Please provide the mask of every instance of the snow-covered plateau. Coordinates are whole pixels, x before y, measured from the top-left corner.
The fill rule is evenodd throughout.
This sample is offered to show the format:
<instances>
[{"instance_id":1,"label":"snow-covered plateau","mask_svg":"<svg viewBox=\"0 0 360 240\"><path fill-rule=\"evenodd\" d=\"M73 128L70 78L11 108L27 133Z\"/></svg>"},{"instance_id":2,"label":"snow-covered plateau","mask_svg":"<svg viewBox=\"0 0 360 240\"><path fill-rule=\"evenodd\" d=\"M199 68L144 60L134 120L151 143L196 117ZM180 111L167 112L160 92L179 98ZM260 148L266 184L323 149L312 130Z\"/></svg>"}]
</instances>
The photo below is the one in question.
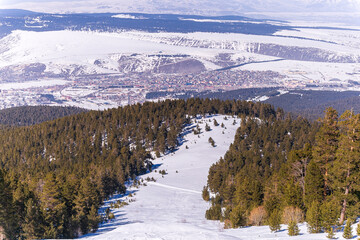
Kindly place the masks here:
<instances>
[{"instance_id":1,"label":"snow-covered plateau","mask_svg":"<svg viewBox=\"0 0 360 240\"><path fill-rule=\"evenodd\" d=\"M325 27L321 25L311 25L299 22L292 23L293 27L282 28L271 35L254 35L241 33L209 32L151 32L131 30L120 30L112 32L102 31L76 31L72 30L40 31L14 30L0 40L0 84L21 83L16 85L5 85L7 90L22 90L15 95L25 96L23 101L17 101L13 91L1 92L0 108L24 105L36 105L40 104L78 106L94 109L102 109L145 101L147 92L176 91L232 90L242 88L280 87L290 89L303 89L360 90L360 30L356 28ZM141 15L132 14L112 15L133 21L141 21ZM55 101L41 101L43 94L54 96ZM190 22L195 19L189 19L185 22ZM59 80L52 82L48 79Z\"/></svg>"},{"instance_id":2,"label":"snow-covered plateau","mask_svg":"<svg viewBox=\"0 0 360 240\"><path fill-rule=\"evenodd\" d=\"M227 33L152 33L133 31L110 33L70 31L33 32L17 30L0 40L0 70L8 74L0 74L2 80L9 78L9 73L15 75L19 73L15 69L21 69L25 71L27 65L33 63L45 64L44 69L38 71L40 78L42 73L66 76L74 76L86 74L107 74L137 72L150 72L179 73L185 71L178 63L190 59L199 65L193 71L215 70L227 66L242 64L236 70L270 70L286 76L285 80L295 80L303 83L326 82L337 79L344 83L348 80L359 81L360 43L360 31L352 29L335 29L337 30L299 28L299 29L279 31L273 36L268 36ZM218 60L220 54L228 54L225 63Z\"/></svg>"},{"instance_id":3,"label":"snow-covered plateau","mask_svg":"<svg viewBox=\"0 0 360 240\"><path fill-rule=\"evenodd\" d=\"M209 167L223 156L234 139L236 131L240 124L240 119L231 117L225 120L223 116L219 115L200 119L184 130L184 137L181 145L177 151L153 160L154 168L150 173L140 176L139 180L143 179L146 186L142 185L128 188L126 196L115 196L104 204L102 211L118 200L128 202L129 205L112 210L116 218L109 222L102 224L96 233L86 235L81 238L90 239L190 239L210 239L240 239L247 240L252 239L257 240L266 239L270 240L287 239L316 240L327 239L325 233L315 234L308 234L306 223L299 224L300 236L288 237L286 225L282 225L280 232L272 233L268 226L256 226L233 229L225 229L222 222L205 220L205 211L211 206L202 199L201 191L206 184ZM193 134L191 130L198 123L203 132L198 136ZM215 118L219 124L224 123L225 127L212 125ZM210 137L215 141L216 147L212 147L208 141ZM206 123L213 129L209 132L204 131ZM337 232L335 236L342 240L342 232ZM163 176L158 173L164 169L167 173ZM153 177L157 182L144 180ZM354 226L352 235L356 235Z\"/></svg>"}]
</instances>

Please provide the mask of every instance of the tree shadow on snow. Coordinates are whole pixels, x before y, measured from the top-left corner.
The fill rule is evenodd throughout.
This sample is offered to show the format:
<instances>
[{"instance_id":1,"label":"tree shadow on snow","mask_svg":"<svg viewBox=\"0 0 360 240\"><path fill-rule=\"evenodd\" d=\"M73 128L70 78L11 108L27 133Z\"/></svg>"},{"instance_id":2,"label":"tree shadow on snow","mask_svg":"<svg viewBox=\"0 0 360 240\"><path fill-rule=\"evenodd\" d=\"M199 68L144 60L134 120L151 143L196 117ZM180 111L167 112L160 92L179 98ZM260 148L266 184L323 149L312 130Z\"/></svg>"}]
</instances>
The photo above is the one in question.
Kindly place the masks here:
<instances>
[{"instance_id":1,"label":"tree shadow on snow","mask_svg":"<svg viewBox=\"0 0 360 240\"><path fill-rule=\"evenodd\" d=\"M85 238L97 236L111 231L114 230L120 226L125 225L136 223L138 222L130 221L125 217L123 216L127 215L121 211L122 212L115 212L115 218L114 220L110 220L99 225L99 228L95 233L91 233L84 235L78 238Z\"/></svg>"}]
</instances>

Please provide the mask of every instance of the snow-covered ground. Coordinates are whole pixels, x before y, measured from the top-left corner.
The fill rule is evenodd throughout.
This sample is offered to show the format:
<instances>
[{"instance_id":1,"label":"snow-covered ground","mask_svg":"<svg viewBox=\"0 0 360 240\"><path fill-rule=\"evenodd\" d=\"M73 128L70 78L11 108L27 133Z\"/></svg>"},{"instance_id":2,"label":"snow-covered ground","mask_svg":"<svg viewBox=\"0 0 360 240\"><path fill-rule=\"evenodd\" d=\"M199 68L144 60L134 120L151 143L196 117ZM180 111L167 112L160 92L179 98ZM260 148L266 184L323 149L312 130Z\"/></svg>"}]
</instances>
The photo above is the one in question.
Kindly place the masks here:
<instances>
[{"instance_id":1,"label":"snow-covered ground","mask_svg":"<svg viewBox=\"0 0 360 240\"><path fill-rule=\"evenodd\" d=\"M116 217L113 221L103 224L96 233L83 236L88 239L203 239L258 239L267 239L271 240L282 239L290 239L313 240L327 239L325 233L308 235L306 224L300 224L300 236L291 237L287 235L287 227L283 225L281 231L277 233L271 233L268 226L250 227L235 229L224 229L223 224L218 221L209 221L205 219L205 211L209 208L209 204L202 199L201 192L204 185L206 185L209 167L223 156L233 141L236 131L240 124L240 119L230 117L226 121L223 116L214 116L197 121L202 130L200 138L189 130L185 136L183 143L176 152L154 160L156 170L139 178L155 177L156 182L145 182L147 186L129 188L126 196L117 196L105 203L104 207L110 206L110 202L114 202L118 200L130 202L127 206L112 210ZM209 137L213 138L216 143L216 147L212 147L208 141ZM215 127L213 123L214 118L219 124L224 123L225 129L220 126ZM204 131L206 122L213 129L208 132ZM162 177L159 170L164 170L168 173ZM342 232L336 234L337 238L342 239ZM235 119L237 124L233 125ZM353 232L355 237L355 226ZM190 128L197 125L193 124ZM132 197L128 196L131 192Z\"/></svg>"},{"instance_id":2,"label":"snow-covered ground","mask_svg":"<svg viewBox=\"0 0 360 240\"><path fill-rule=\"evenodd\" d=\"M12 83L0 83L0 90L9 90L24 89L40 87L48 87L58 85L65 85L69 83L70 82L66 80L52 79L48 79L46 80L31 81Z\"/></svg>"}]
</instances>

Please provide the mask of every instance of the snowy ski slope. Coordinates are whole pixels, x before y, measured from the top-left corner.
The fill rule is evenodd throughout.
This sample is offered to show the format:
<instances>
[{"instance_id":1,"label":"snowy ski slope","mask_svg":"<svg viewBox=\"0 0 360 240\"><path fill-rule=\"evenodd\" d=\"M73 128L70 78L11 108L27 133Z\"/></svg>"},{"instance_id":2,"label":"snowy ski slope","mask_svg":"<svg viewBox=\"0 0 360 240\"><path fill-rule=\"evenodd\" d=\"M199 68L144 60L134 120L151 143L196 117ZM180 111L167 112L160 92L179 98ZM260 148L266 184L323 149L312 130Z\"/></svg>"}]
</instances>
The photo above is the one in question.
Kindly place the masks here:
<instances>
[{"instance_id":1,"label":"snowy ski slope","mask_svg":"<svg viewBox=\"0 0 360 240\"><path fill-rule=\"evenodd\" d=\"M299 224L300 230L300 236L291 237L287 236L287 226L283 225L281 231L277 233L271 233L268 226L250 227L235 229L224 229L223 224L218 221L209 221L205 219L205 212L210 205L202 199L201 192L204 185L206 185L209 167L223 156L233 141L236 131L240 124L240 119L230 117L228 120L224 120L224 116L213 116L198 121L202 131L200 138L190 131L185 135L183 143L176 152L159 158L154 161L157 170L139 177L143 179L154 177L156 182L146 182L147 186L141 186L137 188L129 188L127 194L131 193L133 196L117 196L107 202L103 207L108 207L110 203L119 200L130 202L127 206L113 210L116 219L108 223L103 224L96 233L83 236L83 238L90 239L167 239L171 240L182 239L196 240L203 239L225 239L241 239L248 240L253 239L257 240L266 239L270 240L285 239L314 240L327 239L325 233L317 234L309 234L305 223ZM213 126L213 119L217 120L219 124L224 123L225 128ZM216 147L212 147L208 141L210 136L216 141ZM208 123L212 130L205 133L205 123ZM163 177L159 174L159 170L164 170L168 173ZM335 235L342 240L342 231ZM353 226L353 236L357 235ZM194 124L184 132L196 125ZM237 124L233 125L235 119Z\"/></svg>"}]
</instances>

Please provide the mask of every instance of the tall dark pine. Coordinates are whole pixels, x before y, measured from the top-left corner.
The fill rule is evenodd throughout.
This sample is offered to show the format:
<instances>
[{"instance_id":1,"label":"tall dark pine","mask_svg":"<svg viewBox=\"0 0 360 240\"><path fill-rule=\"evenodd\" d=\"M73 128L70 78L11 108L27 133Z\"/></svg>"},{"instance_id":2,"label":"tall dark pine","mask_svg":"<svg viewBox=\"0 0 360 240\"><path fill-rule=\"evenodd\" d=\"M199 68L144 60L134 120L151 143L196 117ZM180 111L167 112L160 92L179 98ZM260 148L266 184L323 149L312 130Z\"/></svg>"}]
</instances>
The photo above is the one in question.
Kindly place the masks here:
<instances>
[{"instance_id":1,"label":"tall dark pine","mask_svg":"<svg viewBox=\"0 0 360 240\"><path fill-rule=\"evenodd\" d=\"M305 179L305 189L306 189L304 201L306 207L308 208L312 205L313 201L316 201L321 202L323 198L324 180L323 175L322 175L320 170L316 163L312 160L307 167Z\"/></svg>"},{"instance_id":2,"label":"tall dark pine","mask_svg":"<svg viewBox=\"0 0 360 240\"><path fill-rule=\"evenodd\" d=\"M46 238L63 238L64 236L63 231L64 233L64 223L66 215L66 208L65 203L61 195L61 191L59 182L57 181L54 173L48 173L44 180L44 184L42 193L40 198L42 206L42 211L45 219L46 225L44 234Z\"/></svg>"},{"instance_id":3,"label":"tall dark pine","mask_svg":"<svg viewBox=\"0 0 360 240\"><path fill-rule=\"evenodd\" d=\"M330 182L333 189L342 205L340 217L340 223L344 222L346 215L347 208L349 207L349 201L353 204L359 202L356 192L360 190L360 187L358 183L360 175L360 115L354 115L351 111L346 111L340 118L339 126L341 134L336 159L332 168L331 169Z\"/></svg>"},{"instance_id":4,"label":"tall dark pine","mask_svg":"<svg viewBox=\"0 0 360 240\"><path fill-rule=\"evenodd\" d=\"M25 219L24 223L22 227L23 232L23 236L27 239L40 239L42 236L44 230L42 229L43 221L39 207L35 201L31 198L27 201L26 206L26 212Z\"/></svg>"},{"instance_id":5,"label":"tall dark pine","mask_svg":"<svg viewBox=\"0 0 360 240\"><path fill-rule=\"evenodd\" d=\"M338 146L339 135L338 118L338 114L336 110L330 107L326 109L324 118L320 120L322 124L316 136L316 143L314 147L313 158L318 165L321 171L324 176L324 196L328 195L330 190L328 181L329 175L329 169L332 165L336 158L336 153Z\"/></svg>"},{"instance_id":6,"label":"tall dark pine","mask_svg":"<svg viewBox=\"0 0 360 240\"><path fill-rule=\"evenodd\" d=\"M17 215L16 217L14 206L12 200L12 195L8 184L6 180L5 181L5 176L4 172L0 169L0 237L3 233L7 239L17 239L18 237L18 233L19 229Z\"/></svg>"}]
</instances>

